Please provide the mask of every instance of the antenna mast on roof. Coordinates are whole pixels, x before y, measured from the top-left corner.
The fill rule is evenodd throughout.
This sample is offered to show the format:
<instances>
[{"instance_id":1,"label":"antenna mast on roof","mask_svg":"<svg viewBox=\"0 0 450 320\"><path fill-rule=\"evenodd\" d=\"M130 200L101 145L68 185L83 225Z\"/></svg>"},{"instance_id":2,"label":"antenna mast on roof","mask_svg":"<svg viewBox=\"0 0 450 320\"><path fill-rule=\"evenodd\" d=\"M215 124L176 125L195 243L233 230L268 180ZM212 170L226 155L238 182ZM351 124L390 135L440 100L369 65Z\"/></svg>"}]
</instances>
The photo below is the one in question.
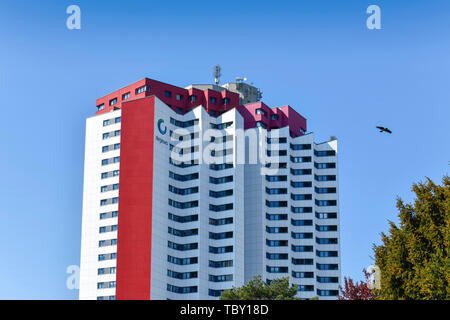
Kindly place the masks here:
<instances>
[{"instance_id":1,"label":"antenna mast on roof","mask_svg":"<svg viewBox=\"0 0 450 320\"><path fill-rule=\"evenodd\" d=\"M220 81L221 72L221 68L220 65L215 65L213 68L213 73L215 84L218 85Z\"/></svg>"}]
</instances>

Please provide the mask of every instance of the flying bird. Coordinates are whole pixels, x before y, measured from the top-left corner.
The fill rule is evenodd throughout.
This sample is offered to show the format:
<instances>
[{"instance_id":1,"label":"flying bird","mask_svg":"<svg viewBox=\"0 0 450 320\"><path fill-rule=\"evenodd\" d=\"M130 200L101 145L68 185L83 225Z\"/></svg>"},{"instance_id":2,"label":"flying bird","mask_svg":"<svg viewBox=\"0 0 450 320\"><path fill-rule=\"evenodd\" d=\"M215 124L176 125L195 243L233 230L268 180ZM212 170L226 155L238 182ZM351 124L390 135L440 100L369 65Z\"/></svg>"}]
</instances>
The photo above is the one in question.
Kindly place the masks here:
<instances>
[{"instance_id":1,"label":"flying bird","mask_svg":"<svg viewBox=\"0 0 450 320\"><path fill-rule=\"evenodd\" d=\"M386 132L391 134L393 132L387 128L379 126L375 127L377 128L381 131L379 132Z\"/></svg>"}]
</instances>

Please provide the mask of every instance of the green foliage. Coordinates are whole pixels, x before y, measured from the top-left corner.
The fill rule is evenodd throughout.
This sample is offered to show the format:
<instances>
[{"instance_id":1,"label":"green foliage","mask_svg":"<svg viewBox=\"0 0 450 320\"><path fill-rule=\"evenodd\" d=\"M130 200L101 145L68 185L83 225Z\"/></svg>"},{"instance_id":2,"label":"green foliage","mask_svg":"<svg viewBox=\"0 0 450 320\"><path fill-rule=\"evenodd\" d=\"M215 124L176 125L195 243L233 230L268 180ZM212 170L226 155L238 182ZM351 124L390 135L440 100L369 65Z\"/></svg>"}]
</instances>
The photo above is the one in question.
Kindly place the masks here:
<instances>
[{"instance_id":1,"label":"green foliage","mask_svg":"<svg viewBox=\"0 0 450 320\"><path fill-rule=\"evenodd\" d=\"M220 299L223 300L298 300L294 297L297 293L297 285L289 286L289 277L278 279L273 279L269 285L261 279L261 276L256 276L244 286L238 288L234 287L232 289L223 291Z\"/></svg>"},{"instance_id":2,"label":"green foliage","mask_svg":"<svg viewBox=\"0 0 450 320\"><path fill-rule=\"evenodd\" d=\"M379 299L416 299L437 300L450 299L450 268L449 253L450 231L450 185L449 176L444 176L442 186L434 184L429 178L426 183L413 184L412 191L417 195L414 204L406 204L399 198L396 203L399 211L400 225L396 226L393 222L390 222L389 235L381 234L383 244L379 246L374 245L375 259L381 270L381 286Z\"/></svg>"}]
</instances>

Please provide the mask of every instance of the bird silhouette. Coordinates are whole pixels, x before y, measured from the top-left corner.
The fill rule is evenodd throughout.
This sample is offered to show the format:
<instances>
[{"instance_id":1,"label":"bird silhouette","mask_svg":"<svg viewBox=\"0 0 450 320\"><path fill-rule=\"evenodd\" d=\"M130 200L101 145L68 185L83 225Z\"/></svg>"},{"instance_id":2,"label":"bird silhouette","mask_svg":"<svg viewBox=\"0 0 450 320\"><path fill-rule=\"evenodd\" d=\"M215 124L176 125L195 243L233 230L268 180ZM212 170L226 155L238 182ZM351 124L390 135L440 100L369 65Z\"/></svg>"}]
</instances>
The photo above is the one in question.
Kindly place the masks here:
<instances>
[{"instance_id":1,"label":"bird silhouette","mask_svg":"<svg viewBox=\"0 0 450 320\"><path fill-rule=\"evenodd\" d=\"M379 132L386 132L391 134L393 132L387 128L379 126L375 127L377 128L381 131Z\"/></svg>"}]
</instances>

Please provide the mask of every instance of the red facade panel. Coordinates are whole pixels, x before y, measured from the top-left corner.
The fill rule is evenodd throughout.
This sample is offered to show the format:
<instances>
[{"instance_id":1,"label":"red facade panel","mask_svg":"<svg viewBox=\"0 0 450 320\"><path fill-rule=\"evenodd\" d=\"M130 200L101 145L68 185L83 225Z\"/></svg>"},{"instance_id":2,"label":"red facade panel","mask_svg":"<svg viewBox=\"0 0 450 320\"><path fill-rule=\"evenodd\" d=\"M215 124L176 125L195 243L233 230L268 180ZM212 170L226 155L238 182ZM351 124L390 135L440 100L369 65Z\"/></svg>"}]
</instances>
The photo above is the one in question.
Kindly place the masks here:
<instances>
[{"instance_id":1,"label":"red facade panel","mask_svg":"<svg viewBox=\"0 0 450 320\"><path fill-rule=\"evenodd\" d=\"M123 103L122 107L120 180L117 259L116 300L145 300L150 299L152 215L153 173L154 116L155 96L144 98Z\"/></svg>"}]
</instances>

